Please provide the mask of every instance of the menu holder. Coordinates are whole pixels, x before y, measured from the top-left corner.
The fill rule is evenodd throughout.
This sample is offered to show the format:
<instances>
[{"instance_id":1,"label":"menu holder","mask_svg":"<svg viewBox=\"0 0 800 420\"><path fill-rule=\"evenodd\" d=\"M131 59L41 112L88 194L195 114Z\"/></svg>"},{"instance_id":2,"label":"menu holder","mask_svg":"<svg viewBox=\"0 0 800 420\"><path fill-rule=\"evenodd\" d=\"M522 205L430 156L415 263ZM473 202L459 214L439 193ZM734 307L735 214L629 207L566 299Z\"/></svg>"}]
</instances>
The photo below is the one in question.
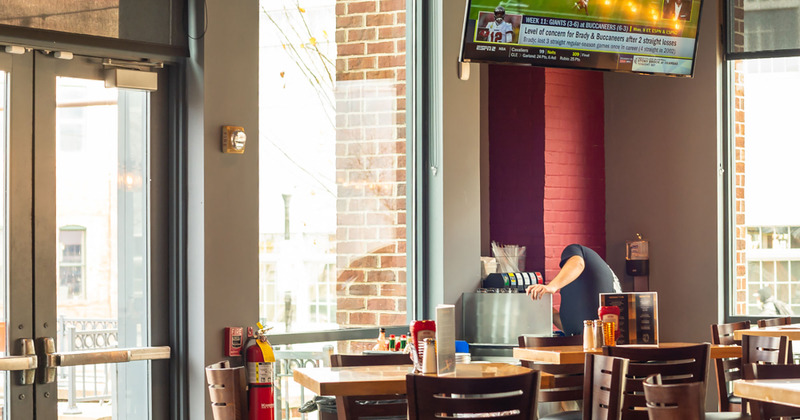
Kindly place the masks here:
<instances>
[{"instance_id":1,"label":"menu holder","mask_svg":"<svg viewBox=\"0 0 800 420\"><path fill-rule=\"evenodd\" d=\"M436 306L436 356L437 374L441 376L446 375L454 375L456 371L455 332L455 310L454 305L445 304L441 304Z\"/></svg>"},{"instance_id":2,"label":"menu holder","mask_svg":"<svg viewBox=\"0 0 800 420\"><path fill-rule=\"evenodd\" d=\"M636 344L641 345L657 345L659 340L657 297L657 292L630 292L628 293L600 293L600 306L617 306L620 310L619 323L618 327L620 332L616 345Z\"/></svg>"}]
</instances>

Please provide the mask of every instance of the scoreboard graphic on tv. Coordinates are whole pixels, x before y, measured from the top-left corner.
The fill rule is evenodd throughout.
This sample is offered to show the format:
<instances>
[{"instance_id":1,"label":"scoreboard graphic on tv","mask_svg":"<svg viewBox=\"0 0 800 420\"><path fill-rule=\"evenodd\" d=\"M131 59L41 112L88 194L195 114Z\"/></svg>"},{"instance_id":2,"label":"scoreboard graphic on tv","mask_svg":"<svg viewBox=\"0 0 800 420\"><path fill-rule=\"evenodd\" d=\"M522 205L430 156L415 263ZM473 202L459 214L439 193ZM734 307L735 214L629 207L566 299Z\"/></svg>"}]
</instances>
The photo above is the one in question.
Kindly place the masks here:
<instances>
[{"instance_id":1,"label":"scoreboard graphic on tv","mask_svg":"<svg viewBox=\"0 0 800 420\"><path fill-rule=\"evenodd\" d=\"M525 4L474 0L468 3L461 55L462 61L473 61L635 72L681 76L692 76L701 4L701 0L536 0Z\"/></svg>"}]
</instances>

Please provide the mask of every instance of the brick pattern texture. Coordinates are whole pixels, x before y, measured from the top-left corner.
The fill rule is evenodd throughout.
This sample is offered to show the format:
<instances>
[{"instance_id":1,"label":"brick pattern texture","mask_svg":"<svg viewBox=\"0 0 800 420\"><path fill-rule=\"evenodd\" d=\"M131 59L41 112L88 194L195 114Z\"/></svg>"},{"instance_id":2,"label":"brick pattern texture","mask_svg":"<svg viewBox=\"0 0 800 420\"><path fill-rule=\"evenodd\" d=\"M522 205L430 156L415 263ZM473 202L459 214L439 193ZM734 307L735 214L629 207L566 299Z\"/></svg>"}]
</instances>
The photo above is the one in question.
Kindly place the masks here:
<instances>
[{"instance_id":1,"label":"brick pattern texture","mask_svg":"<svg viewBox=\"0 0 800 420\"><path fill-rule=\"evenodd\" d=\"M734 310L736 315L745 315L747 311L747 278L746 245L745 202L745 141L744 74L742 70L743 62L738 60L734 65L733 75L734 87L733 99L734 103L734 143L733 147L734 159L734 199L735 235L734 261L735 277L735 306ZM744 51L744 17L743 0L733 0L734 12L734 51Z\"/></svg>"},{"instance_id":2,"label":"brick pattern texture","mask_svg":"<svg viewBox=\"0 0 800 420\"><path fill-rule=\"evenodd\" d=\"M605 210L604 101L602 73L585 71L490 66L489 80L490 160L490 235L492 240L528 246L526 270L543 272L547 282L558 273L561 252L567 244L582 243L605 257ZM554 306L560 307L560 295L555 295Z\"/></svg>"},{"instance_id":3,"label":"brick pattern texture","mask_svg":"<svg viewBox=\"0 0 800 420\"><path fill-rule=\"evenodd\" d=\"M337 44L336 109L337 257L337 321L341 327L370 327L380 325L404 325L406 321L406 195L405 54L405 0L337 0L336 5L336 40ZM374 342L353 342L338 351L355 352L371 348Z\"/></svg>"},{"instance_id":4,"label":"brick pattern texture","mask_svg":"<svg viewBox=\"0 0 800 420\"><path fill-rule=\"evenodd\" d=\"M545 73L545 161L543 217L545 250L545 279L552 279L558 272L561 253L564 247L573 243L579 243L595 250L601 257L605 258L605 170L604 147L604 98L602 73L598 72L555 69L547 69ZM554 300L554 304L560 307L560 294Z\"/></svg>"}]
</instances>

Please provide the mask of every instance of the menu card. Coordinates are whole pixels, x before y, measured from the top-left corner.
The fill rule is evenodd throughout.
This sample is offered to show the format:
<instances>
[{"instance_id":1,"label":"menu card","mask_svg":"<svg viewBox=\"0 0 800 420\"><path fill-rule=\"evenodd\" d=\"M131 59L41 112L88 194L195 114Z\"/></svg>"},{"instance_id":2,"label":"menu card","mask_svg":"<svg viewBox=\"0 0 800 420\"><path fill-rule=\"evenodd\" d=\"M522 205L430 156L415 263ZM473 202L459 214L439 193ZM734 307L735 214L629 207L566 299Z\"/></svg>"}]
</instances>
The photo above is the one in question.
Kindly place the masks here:
<instances>
[{"instance_id":1,"label":"menu card","mask_svg":"<svg viewBox=\"0 0 800 420\"><path fill-rule=\"evenodd\" d=\"M454 375L456 371L455 346L455 310L454 305L445 304L441 304L436 306L436 341L437 375Z\"/></svg>"},{"instance_id":2,"label":"menu card","mask_svg":"<svg viewBox=\"0 0 800 420\"><path fill-rule=\"evenodd\" d=\"M617 345L632 344L649 344L654 345L658 344L658 325L657 292L632 292L628 293L600 293L600 306L615 306L620 309L620 313L618 326L620 334L617 340Z\"/></svg>"}]
</instances>

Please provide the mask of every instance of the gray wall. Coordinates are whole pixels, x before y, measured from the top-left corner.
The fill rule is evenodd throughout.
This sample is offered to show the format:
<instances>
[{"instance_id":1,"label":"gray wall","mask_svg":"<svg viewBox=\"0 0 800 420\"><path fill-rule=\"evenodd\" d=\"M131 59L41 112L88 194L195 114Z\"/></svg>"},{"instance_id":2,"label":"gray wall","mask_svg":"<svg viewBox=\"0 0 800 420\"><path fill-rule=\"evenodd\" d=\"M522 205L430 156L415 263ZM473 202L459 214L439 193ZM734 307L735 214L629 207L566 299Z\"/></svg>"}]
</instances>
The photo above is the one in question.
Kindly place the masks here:
<instances>
[{"instance_id":1,"label":"gray wall","mask_svg":"<svg viewBox=\"0 0 800 420\"><path fill-rule=\"evenodd\" d=\"M428 193L431 198L429 209L431 219L429 236L430 268L425 294L429 300L428 310L431 317L435 315L433 309L438 303L455 304L457 308L456 325L460 326L460 298L462 292L473 291L478 287L480 278L481 226L480 202L480 141L481 131L480 108L480 66L471 64L471 78L467 81L459 80L457 70L463 21L452 17L464 15L464 2L445 1L437 3L435 30L434 36L443 39L443 50L436 55L436 74L433 89L441 100L431 116L441 123L441 130L435 132L430 140L437 144L435 153L439 165L436 175L430 177L430 187Z\"/></svg>"},{"instance_id":2,"label":"gray wall","mask_svg":"<svg viewBox=\"0 0 800 420\"><path fill-rule=\"evenodd\" d=\"M638 232L650 241L650 289L659 293L660 339L666 341L710 342L710 325L720 319L718 309L721 305L720 261L721 211L720 203L721 179L718 174L721 116L719 108L721 77L719 27L719 10L722 6L718 0L706 0L702 11L700 36L694 79L682 79L609 73L605 75L606 213L607 260L616 273L624 273L625 242ZM713 396L714 385L710 384L709 396Z\"/></svg>"},{"instance_id":3,"label":"gray wall","mask_svg":"<svg viewBox=\"0 0 800 420\"><path fill-rule=\"evenodd\" d=\"M258 22L260 10L256 1L207 0L208 29L202 38L190 42L191 56L187 63L188 144L188 240L189 354L189 419L212 419L204 372L205 366L223 359L223 330L225 326L253 326L258 320L258 91ZM221 147L221 125L244 126L248 138L245 155L222 154ZM202 0L191 3L192 22L201 22L190 29L190 35L202 34L202 18L196 13L204 7Z\"/></svg>"}]
</instances>

